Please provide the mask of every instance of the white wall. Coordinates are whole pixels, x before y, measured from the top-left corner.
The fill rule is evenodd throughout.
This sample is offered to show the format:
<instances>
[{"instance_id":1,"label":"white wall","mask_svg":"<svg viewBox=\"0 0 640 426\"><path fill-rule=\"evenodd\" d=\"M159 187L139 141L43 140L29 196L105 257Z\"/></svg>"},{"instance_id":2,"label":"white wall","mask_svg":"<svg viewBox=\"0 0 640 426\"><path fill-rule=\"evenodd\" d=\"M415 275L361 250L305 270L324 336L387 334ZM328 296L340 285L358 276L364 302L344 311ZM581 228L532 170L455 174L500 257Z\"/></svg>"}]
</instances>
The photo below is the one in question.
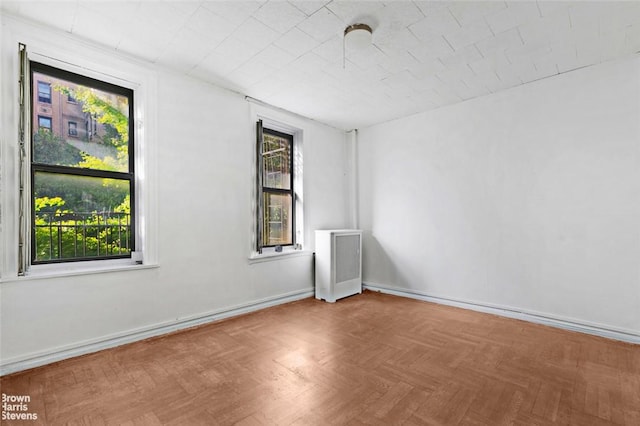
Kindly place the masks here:
<instances>
[{"instance_id":1,"label":"white wall","mask_svg":"<svg viewBox=\"0 0 640 426\"><path fill-rule=\"evenodd\" d=\"M147 67L157 82L157 119L149 117L146 126L156 124L148 131L157 137L146 142L153 146L157 182L147 183L156 195L150 202L156 229L157 268L41 279L16 279L13 266L5 264L0 289L0 360L3 365L20 362L38 354L44 355L117 336L264 300L312 292L312 254L258 262L248 261L252 250L255 124L251 106L242 96L173 72L135 63L136 67ZM347 210L347 164L344 132L298 117L290 116L295 125L303 130L306 249L313 250L313 229L345 227L350 219ZM16 65L17 45L14 41L23 35L64 46L77 57L106 58L108 62L136 62L112 52L106 52L62 34L16 21L4 19L1 58L4 71L12 72L10 64ZM2 192L4 210L16 205L17 188L6 186L12 181L14 158L6 159ZM2 127L16 127L15 100L3 99ZM1 241L13 241L15 214L3 218ZM2 153L15 157L13 132L2 131ZM15 94L15 81L12 77L2 81L3 94ZM2 253L1 259L15 260L15 253ZM5 250L14 250L15 245L5 244ZM287 113L277 112L278 117L286 117Z\"/></svg>"},{"instance_id":2,"label":"white wall","mask_svg":"<svg viewBox=\"0 0 640 426\"><path fill-rule=\"evenodd\" d=\"M636 57L623 61L586 68L452 106L360 130L358 143L359 225L366 233L364 249L364 281L420 294L518 310L640 335L640 60Z\"/></svg>"}]
</instances>

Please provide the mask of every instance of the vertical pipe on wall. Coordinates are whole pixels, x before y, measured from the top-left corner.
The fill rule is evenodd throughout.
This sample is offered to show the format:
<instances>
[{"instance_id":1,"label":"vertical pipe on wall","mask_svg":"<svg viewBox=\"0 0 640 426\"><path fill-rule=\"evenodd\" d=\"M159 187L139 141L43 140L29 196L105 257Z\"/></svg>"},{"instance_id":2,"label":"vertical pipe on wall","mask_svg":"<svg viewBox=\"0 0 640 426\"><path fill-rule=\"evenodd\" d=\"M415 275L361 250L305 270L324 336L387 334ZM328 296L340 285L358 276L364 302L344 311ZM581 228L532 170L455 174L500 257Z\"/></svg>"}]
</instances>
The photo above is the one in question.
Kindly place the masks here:
<instances>
[{"instance_id":1,"label":"vertical pipe on wall","mask_svg":"<svg viewBox=\"0 0 640 426\"><path fill-rule=\"evenodd\" d=\"M347 204L348 210L349 226L354 229L358 229L358 206L359 202L358 195L357 168L357 129L354 129L346 133L346 157L348 162L347 167L348 200Z\"/></svg>"},{"instance_id":2,"label":"vertical pipe on wall","mask_svg":"<svg viewBox=\"0 0 640 426\"><path fill-rule=\"evenodd\" d=\"M28 127L29 119L27 115L29 110L25 104L29 102L28 69L29 66L27 54L27 48L25 44L19 43L20 74L19 79L19 126L18 130L19 156L19 221L18 244L18 275L24 275L26 270L26 258L27 250L26 239L27 235L25 213L25 188L26 184L25 173L26 150L25 141Z\"/></svg>"}]
</instances>

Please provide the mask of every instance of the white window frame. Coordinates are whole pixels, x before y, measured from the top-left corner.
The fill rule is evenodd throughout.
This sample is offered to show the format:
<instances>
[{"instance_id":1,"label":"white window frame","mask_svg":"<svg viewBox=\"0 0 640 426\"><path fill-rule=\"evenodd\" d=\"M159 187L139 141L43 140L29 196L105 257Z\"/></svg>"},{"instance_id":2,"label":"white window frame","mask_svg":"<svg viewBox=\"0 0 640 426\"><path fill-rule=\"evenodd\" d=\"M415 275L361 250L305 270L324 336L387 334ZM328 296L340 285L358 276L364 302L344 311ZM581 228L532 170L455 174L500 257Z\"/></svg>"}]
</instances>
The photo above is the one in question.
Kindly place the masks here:
<instances>
[{"instance_id":1,"label":"white window frame","mask_svg":"<svg viewBox=\"0 0 640 426\"><path fill-rule=\"evenodd\" d=\"M0 106L7 114L3 114L2 140L0 187L0 244L3 254L0 258L0 282L39 278L95 273L157 266L157 197L156 144L149 143L157 138L156 119L157 89L155 72L146 65L130 58L89 44L64 33L14 19L10 17L4 17L2 32L2 69L3 79L0 88L1 97ZM19 66L18 43L26 44L30 60L128 88L134 90L135 140L134 158L136 173L135 189L136 197L136 250L130 259L112 259L62 263L30 265L31 254L27 253L27 269L23 277L18 274L18 243L21 230L19 215L19 159L18 144L19 122ZM23 209L26 219L31 215L30 196L25 196ZM30 245L31 239L26 225L25 241ZM28 160L32 154L28 152L25 167L29 167ZM4 60L11 53L11 60Z\"/></svg>"},{"instance_id":2,"label":"white window frame","mask_svg":"<svg viewBox=\"0 0 640 426\"><path fill-rule=\"evenodd\" d=\"M78 136L77 127L77 122L72 121L68 121L68 135L77 137ZM72 131L72 124L73 126L73 134Z\"/></svg>"},{"instance_id":3,"label":"white window frame","mask_svg":"<svg viewBox=\"0 0 640 426\"><path fill-rule=\"evenodd\" d=\"M294 233L295 244L291 246L282 246L282 252L276 252L274 247L264 247L261 254L256 251L257 237L256 229L258 220L256 187L255 183L257 178L258 167L254 148L251 150L254 158L252 174L254 207L252 211L252 231L251 252L249 258L250 262L265 260L273 260L278 258L299 255L309 255L310 252L304 242L308 241L304 225L305 219L304 196L304 172L303 168L304 148L303 138L305 133L303 121L292 115L257 102L247 98L251 103L252 114L254 128L257 121L262 120L263 128L293 135L293 165L294 181L293 185L295 214ZM255 148L255 142L257 135L254 129L254 136L251 146Z\"/></svg>"}]
</instances>

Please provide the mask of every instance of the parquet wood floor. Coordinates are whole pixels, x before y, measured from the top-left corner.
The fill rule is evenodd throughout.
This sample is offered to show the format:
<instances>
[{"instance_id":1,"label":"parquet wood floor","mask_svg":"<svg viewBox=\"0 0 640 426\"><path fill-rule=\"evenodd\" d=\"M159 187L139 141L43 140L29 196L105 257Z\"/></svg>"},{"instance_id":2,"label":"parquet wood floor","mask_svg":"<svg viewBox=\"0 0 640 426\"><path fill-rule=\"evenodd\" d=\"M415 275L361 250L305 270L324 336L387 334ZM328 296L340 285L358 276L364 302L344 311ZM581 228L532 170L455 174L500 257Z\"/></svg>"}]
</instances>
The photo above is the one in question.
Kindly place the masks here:
<instances>
[{"instance_id":1,"label":"parquet wood floor","mask_svg":"<svg viewBox=\"0 0 640 426\"><path fill-rule=\"evenodd\" d=\"M370 292L331 304L308 299L41 367L1 378L2 393L30 396L29 411L38 414L37 422L6 422L6 424L139 425L318 425L339 424L362 425L541 425L560 424L583 425L640 425L640 346L471 311Z\"/></svg>"}]
</instances>

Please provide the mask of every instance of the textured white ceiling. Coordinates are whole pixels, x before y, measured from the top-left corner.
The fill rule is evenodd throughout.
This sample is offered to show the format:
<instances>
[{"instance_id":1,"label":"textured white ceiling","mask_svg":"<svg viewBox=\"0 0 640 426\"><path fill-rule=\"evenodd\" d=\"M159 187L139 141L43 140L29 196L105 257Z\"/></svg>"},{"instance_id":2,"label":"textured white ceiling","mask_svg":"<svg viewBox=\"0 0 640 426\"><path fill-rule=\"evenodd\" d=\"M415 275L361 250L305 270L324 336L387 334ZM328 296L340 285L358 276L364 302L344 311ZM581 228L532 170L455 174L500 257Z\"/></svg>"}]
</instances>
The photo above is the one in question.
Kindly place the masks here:
<instances>
[{"instance_id":1,"label":"textured white ceiling","mask_svg":"<svg viewBox=\"0 0 640 426\"><path fill-rule=\"evenodd\" d=\"M358 128L465 100L586 66L640 52L640 1L606 2L494 1L288 1L280 0L258 1L2 1L0 6L3 12L38 21L103 45L226 87L271 104L344 129ZM342 34L346 26L361 22L373 27L373 45L365 51L347 53L344 63Z\"/></svg>"}]
</instances>

